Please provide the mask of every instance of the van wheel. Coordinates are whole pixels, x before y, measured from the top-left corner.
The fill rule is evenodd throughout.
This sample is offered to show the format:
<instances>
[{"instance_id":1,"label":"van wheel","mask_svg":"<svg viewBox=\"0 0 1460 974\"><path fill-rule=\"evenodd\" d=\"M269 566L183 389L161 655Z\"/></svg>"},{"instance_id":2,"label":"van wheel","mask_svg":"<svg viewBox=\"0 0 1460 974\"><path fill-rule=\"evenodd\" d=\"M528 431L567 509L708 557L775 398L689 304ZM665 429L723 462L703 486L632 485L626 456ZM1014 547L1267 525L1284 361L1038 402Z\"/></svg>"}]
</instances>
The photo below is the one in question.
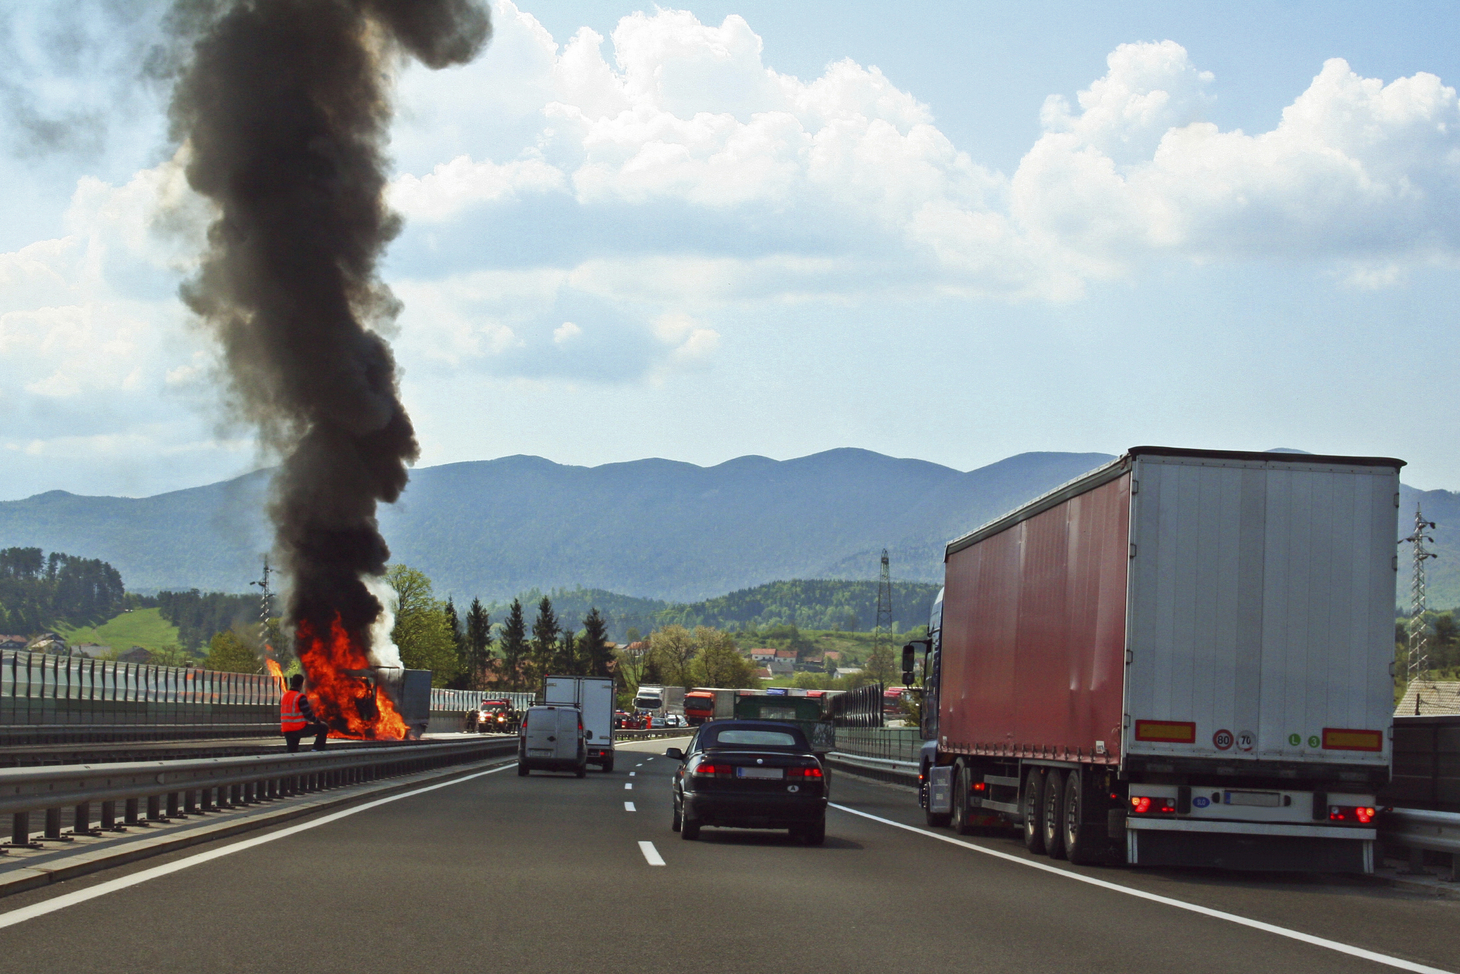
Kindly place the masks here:
<instances>
[{"instance_id":1,"label":"van wheel","mask_svg":"<svg viewBox=\"0 0 1460 974\"><path fill-rule=\"evenodd\" d=\"M1027 771L1021 804L1023 816L1023 836L1026 849L1032 853L1039 854L1044 852L1044 832L1041 820L1041 815L1044 805L1044 792L1045 776L1042 769L1033 766Z\"/></svg>"},{"instance_id":2,"label":"van wheel","mask_svg":"<svg viewBox=\"0 0 1460 974\"><path fill-rule=\"evenodd\" d=\"M575 776L580 779L586 777L586 763L578 766L575 771Z\"/></svg>"},{"instance_id":3,"label":"van wheel","mask_svg":"<svg viewBox=\"0 0 1460 974\"><path fill-rule=\"evenodd\" d=\"M1053 859L1064 859L1065 855L1063 822L1062 821L1064 772L1057 769L1050 769L1045 775L1044 795L1042 805L1041 823L1046 854Z\"/></svg>"},{"instance_id":4,"label":"van wheel","mask_svg":"<svg viewBox=\"0 0 1460 974\"><path fill-rule=\"evenodd\" d=\"M529 770L523 762L519 761L517 768L517 773L519 777L525 777L529 775Z\"/></svg>"},{"instance_id":5,"label":"van wheel","mask_svg":"<svg viewBox=\"0 0 1460 974\"><path fill-rule=\"evenodd\" d=\"M604 760L601 765L601 770L605 773L612 773L614 766L614 756L610 753Z\"/></svg>"},{"instance_id":6,"label":"van wheel","mask_svg":"<svg viewBox=\"0 0 1460 974\"><path fill-rule=\"evenodd\" d=\"M1066 856L1071 863L1082 865L1094 865L1102 862L1105 831L1086 820L1087 801L1097 808L1103 807L1103 803L1090 802L1094 795L1087 795L1085 784L1088 776L1080 770L1073 770L1068 773L1064 788L1062 816L1063 837Z\"/></svg>"}]
</instances>

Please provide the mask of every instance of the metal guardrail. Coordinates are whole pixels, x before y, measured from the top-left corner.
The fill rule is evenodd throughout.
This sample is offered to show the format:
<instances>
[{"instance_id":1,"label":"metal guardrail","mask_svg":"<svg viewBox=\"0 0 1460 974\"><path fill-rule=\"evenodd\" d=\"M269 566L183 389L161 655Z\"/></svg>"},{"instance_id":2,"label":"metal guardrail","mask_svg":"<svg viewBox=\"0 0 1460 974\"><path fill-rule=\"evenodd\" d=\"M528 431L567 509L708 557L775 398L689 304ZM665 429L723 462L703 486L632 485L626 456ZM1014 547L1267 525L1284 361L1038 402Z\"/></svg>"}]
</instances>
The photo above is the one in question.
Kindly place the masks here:
<instances>
[{"instance_id":1,"label":"metal guardrail","mask_svg":"<svg viewBox=\"0 0 1460 974\"><path fill-rule=\"evenodd\" d=\"M638 729L631 730L619 729L613 731L614 741L646 740L673 737L689 736L695 732L696 728L690 727L672 728Z\"/></svg>"},{"instance_id":2,"label":"metal guardrail","mask_svg":"<svg viewBox=\"0 0 1460 974\"><path fill-rule=\"evenodd\" d=\"M1380 817L1379 826L1381 839L1388 845L1405 847L1410 853L1410 873L1424 873L1424 852L1448 854L1450 858L1450 881L1460 880L1460 813L1402 808L1392 808L1384 811Z\"/></svg>"},{"instance_id":3,"label":"metal guardrail","mask_svg":"<svg viewBox=\"0 0 1460 974\"><path fill-rule=\"evenodd\" d=\"M331 751L203 759L0 769L0 814L12 815L11 841L4 846L38 847L30 836L30 815L45 812L44 840L66 841L61 831L63 809L74 808L74 833L98 835L141 824L141 802L146 801L146 820L164 823L172 818L276 800L298 794L416 772L516 752L516 738L496 738L443 743L417 743L378 748L339 749ZM100 828L92 828L91 804L100 803ZM123 805L122 821L117 818L117 804Z\"/></svg>"}]
</instances>

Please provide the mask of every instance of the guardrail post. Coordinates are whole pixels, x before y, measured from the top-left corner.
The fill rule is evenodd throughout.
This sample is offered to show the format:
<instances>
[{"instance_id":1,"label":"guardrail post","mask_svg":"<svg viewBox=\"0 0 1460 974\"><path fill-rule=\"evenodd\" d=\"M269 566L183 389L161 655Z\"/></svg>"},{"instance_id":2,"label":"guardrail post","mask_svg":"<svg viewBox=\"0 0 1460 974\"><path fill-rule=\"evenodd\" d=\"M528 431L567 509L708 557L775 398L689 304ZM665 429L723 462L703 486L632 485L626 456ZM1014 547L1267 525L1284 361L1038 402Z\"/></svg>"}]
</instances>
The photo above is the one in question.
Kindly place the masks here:
<instances>
[{"instance_id":1,"label":"guardrail post","mask_svg":"<svg viewBox=\"0 0 1460 974\"><path fill-rule=\"evenodd\" d=\"M183 794L183 813L186 815L193 815L198 814L197 799L197 791L193 789L188 789Z\"/></svg>"},{"instance_id":2,"label":"guardrail post","mask_svg":"<svg viewBox=\"0 0 1460 974\"><path fill-rule=\"evenodd\" d=\"M73 808L73 825L72 834L93 836L101 834L100 831L91 828L90 802L80 802Z\"/></svg>"},{"instance_id":3,"label":"guardrail post","mask_svg":"<svg viewBox=\"0 0 1460 974\"><path fill-rule=\"evenodd\" d=\"M147 818L149 822L167 822L168 820L162 812L161 799L160 795L147 796Z\"/></svg>"},{"instance_id":4,"label":"guardrail post","mask_svg":"<svg viewBox=\"0 0 1460 974\"><path fill-rule=\"evenodd\" d=\"M170 819L180 816L181 811L179 793L175 792L169 792L166 797L166 817Z\"/></svg>"},{"instance_id":5,"label":"guardrail post","mask_svg":"<svg viewBox=\"0 0 1460 974\"><path fill-rule=\"evenodd\" d=\"M11 845L25 847L31 845L30 839L29 812L17 812L12 815L12 830Z\"/></svg>"},{"instance_id":6,"label":"guardrail post","mask_svg":"<svg viewBox=\"0 0 1460 974\"><path fill-rule=\"evenodd\" d=\"M102 801L101 806L101 832L122 832L126 829L116 823L115 815L116 801Z\"/></svg>"},{"instance_id":7,"label":"guardrail post","mask_svg":"<svg viewBox=\"0 0 1460 974\"><path fill-rule=\"evenodd\" d=\"M143 826L139 814L139 799L135 798L130 798L125 800L124 813L124 824L130 826Z\"/></svg>"},{"instance_id":8,"label":"guardrail post","mask_svg":"<svg viewBox=\"0 0 1460 974\"><path fill-rule=\"evenodd\" d=\"M61 835L63 808L57 807L46 809L45 839L52 841L71 841L71 837Z\"/></svg>"}]
</instances>

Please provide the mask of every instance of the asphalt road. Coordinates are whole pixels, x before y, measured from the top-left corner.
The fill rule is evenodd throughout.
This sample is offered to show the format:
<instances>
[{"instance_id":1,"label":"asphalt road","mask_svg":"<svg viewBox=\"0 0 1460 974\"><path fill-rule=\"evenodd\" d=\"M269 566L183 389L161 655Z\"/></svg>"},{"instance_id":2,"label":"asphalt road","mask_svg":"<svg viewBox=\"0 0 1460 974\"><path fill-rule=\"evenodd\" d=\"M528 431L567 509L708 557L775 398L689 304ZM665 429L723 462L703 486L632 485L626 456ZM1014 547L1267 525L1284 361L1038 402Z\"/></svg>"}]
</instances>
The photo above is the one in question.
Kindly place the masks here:
<instances>
[{"instance_id":1,"label":"asphalt road","mask_svg":"<svg viewBox=\"0 0 1460 974\"><path fill-rule=\"evenodd\" d=\"M685 842L669 828L668 776L674 763L661 756L665 741L625 745L613 774L516 776L511 767L355 811L338 812L276 832L222 842L0 900L0 972L443 972L804 972L979 971L1002 972L1353 972L1394 970L1395 966L1294 938L1315 937L1442 970L1460 971L1460 902L1395 891L1363 880L1077 868L1029 857L1010 835L955 840L947 830L925 831L908 791L836 775L832 801L888 823L834 809L823 848L797 846L782 834L705 829L699 842ZM1243 925L1238 919L1271 924L1290 935ZM16 911L70 904L36 916ZM1229 915L1192 912L1165 899Z\"/></svg>"}]
</instances>

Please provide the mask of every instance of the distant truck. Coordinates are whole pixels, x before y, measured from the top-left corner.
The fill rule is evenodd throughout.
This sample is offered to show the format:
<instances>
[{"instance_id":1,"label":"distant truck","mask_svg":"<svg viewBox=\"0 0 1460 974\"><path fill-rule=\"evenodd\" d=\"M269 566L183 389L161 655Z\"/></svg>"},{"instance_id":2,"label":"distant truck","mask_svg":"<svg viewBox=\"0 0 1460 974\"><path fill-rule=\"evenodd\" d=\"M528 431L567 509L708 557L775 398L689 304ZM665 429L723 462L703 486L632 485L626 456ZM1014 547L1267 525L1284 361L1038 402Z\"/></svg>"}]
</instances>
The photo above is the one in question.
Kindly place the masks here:
<instances>
[{"instance_id":1,"label":"distant truck","mask_svg":"<svg viewBox=\"0 0 1460 974\"><path fill-rule=\"evenodd\" d=\"M578 708L582 716L584 746L587 762L599 765L603 772L612 772L614 765L614 749L613 720L615 705L614 679L608 677L550 676L545 679L544 705Z\"/></svg>"},{"instance_id":2,"label":"distant truck","mask_svg":"<svg viewBox=\"0 0 1460 974\"><path fill-rule=\"evenodd\" d=\"M835 748L834 728L827 716L824 697L798 688L773 688L764 691L748 690L736 691L734 713L735 719L760 720L785 720L797 723L817 754L825 754Z\"/></svg>"},{"instance_id":3,"label":"distant truck","mask_svg":"<svg viewBox=\"0 0 1460 974\"><path fill-rule=\"evenodd\" d=\"M685 715L684 703L685 691L683 687L671 686L642 685L638 688L634 701L635 711L653 716L666 717L672 714L681 716Z\"/></svg>"},{"instance_id":4,"label":"distant truck","mask_svg":"<svg viewBox=\"0 0 1460 974\"><path fill-rule=\"evenodd\" d=\"M737 691L733 689L711 688L700 688L696 687L687 692L684 698L684 713L690 726L697 726L712 720L730 718L734 716L734 703Z\"/></svg>"},{"instance_id":5,"label":"distant truck","mask_svg":"<svg viewBox=\"0 0 1460 974\"><path fill-rule=\"evenodd\" d=\"M929 823L966 832L999 819L1019 825L1029 850L1081 863L1373 872L1376 794L1390 777L1395 553L1399 459L1139 448L946 545L944 586L930 618L920 796ZM903 652L904 682L911 682L917 643Z\"/></svg>"}]
</instances>

